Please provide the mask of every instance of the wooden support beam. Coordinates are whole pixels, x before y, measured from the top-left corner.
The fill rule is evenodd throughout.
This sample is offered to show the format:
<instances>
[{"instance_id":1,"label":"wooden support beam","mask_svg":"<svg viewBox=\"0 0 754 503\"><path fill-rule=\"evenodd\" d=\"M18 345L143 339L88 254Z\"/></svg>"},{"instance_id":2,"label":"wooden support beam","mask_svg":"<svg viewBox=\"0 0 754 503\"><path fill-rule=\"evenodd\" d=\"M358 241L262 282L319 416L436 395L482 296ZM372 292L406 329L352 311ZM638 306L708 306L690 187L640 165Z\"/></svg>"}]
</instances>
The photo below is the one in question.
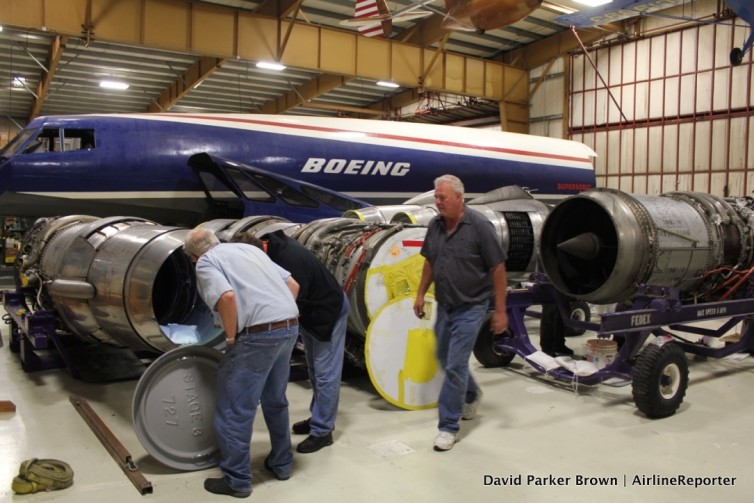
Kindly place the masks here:
<instances>
[{"instance_id":1,"label":"wooden support beam","mask_svg":"<svg viewBox=\"0 0 754 503\"><path fill-rule=\"evenodd\" d=\"M146 111L149 113L164 112L169 110L184 96L205 79L217 70L225 63L225 59L206 57L202 57L193 65L184 72L180 77L161 93L155 103L150 104Z\"/></svg>"},{"instance_id":2,"label":"wooden support beam","mask_svg":"<svg viewBox=\"0 0 754 503\"><path fill-rule=\"evenodd\" d=\"M47 71L42 71L37 88L36 96L28 116L28 122L38 116L40 112L49 91L50 85L55 74L67 42L67 37L56 36L53 40L49 50L48 58L46 64Z\"/></svg>"}]
</instances>

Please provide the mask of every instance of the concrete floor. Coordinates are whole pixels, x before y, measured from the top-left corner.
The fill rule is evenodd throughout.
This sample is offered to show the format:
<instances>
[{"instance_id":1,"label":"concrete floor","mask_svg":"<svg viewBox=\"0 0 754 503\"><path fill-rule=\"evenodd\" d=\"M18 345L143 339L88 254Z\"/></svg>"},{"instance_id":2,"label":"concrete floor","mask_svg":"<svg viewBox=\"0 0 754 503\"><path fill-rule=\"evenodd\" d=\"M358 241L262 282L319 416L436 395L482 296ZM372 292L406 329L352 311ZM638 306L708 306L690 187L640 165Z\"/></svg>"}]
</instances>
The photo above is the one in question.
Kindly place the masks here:
<instances>
[{"instance_id":1,"label":"concrete floor","mask_svg":"<svg viewBox=\"0 0 754 503\"><path fill-rule=\"evenodd\" d=\"M712 501L741 502L753 500L754 479L749 476L754 436L747 433L754 410L750 379L754 377L754 358L698 361L689 356L690 383L685 400L674 417L650 421L635 408L630 387L573 386L552 381L517 358L505 369L484 369L474 360L471 365L485 392L477 419L463 422L460 441L450 453L433 452L431 443L436 433L436 410L410 411L396 409L375 392L366 374L344 379L334 445L312 455L295 454L293 478L283 482L272 479L261 466L270 446L260 413L252 442L253 500L268 503L284 502L371 503L486 501L534 502L645 501L681 502ZM154 461L141 446L131 424L131 402L136 380L93 385L72 379L65 369L24 373L18 355L9 351L6 325L0 355L0 400L12 400L17 407L16 413L0 413L0 501L59 502L104 501L110 503L142 501L176 502L232 501L227 497L211 495L203 490L204 478L218 476L218 468L195 472L177 472ZM72 393L84 398L124 445L152 485L154 493L141 496L69 402ZM11 482L22 460L34 457L69 461L75 472L74 485L66 490L22 496L12 493ZM307 418L310 391L305 383L294 382L288 386L292 421ZM661 485L653 477L701 477L719 485L698 487ZM569 338L567 343L583 355L589 335ZM485 480L508 481L508 485L486 485ZM720 486L726 477L731 485Z\"/></svg>"}]
</instances>

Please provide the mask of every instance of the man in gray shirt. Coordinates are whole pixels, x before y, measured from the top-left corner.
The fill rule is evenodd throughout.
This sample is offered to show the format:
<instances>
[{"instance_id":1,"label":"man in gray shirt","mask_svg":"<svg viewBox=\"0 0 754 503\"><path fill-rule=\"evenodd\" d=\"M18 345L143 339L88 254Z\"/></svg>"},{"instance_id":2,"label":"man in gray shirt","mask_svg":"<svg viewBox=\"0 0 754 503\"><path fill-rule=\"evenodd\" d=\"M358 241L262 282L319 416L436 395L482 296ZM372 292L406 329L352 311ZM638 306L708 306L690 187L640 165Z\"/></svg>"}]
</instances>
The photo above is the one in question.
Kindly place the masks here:
<instances>
[{"instance_id":1,"label":"man in gray shirt","mask_svg":"<svg viewBox=\"0 0 754 503\"><path fill-rule=\"evenodd\" d=\"M461 419L473 419L482 394L469 369L469 360L478 334L490 305L490 298L494 296L494 309L489 328L498 335L507 329L508 323L506 304L507 277L505 266L506 255L490 221L464 204L464 186L456 176L444 175L435 180L435 201L439 214L430 222L421 252L425 259L414 307L415 314L420 318L424 317L425 296L431 284L435 282L435 296L438 304L435 331L437 339L437 356L445 372L445 378L438 398L439 432L434 441L434 450L449 451L457 440Z\"/></svg>"}]
</instances>

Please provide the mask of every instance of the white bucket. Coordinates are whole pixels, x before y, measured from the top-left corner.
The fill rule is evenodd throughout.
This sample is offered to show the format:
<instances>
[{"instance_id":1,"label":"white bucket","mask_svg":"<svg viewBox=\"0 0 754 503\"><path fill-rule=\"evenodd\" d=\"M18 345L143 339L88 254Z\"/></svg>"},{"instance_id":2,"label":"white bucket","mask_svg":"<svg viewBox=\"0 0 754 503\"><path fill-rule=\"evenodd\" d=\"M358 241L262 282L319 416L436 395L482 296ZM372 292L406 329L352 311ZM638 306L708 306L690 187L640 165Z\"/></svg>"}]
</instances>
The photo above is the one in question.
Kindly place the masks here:
<instances>
[{"instance_id":1,"label":"white bucket","mask_svg":"<svg viewBox=\"0 0 754 503\"><path fill-rule=\"evenodd\" d=\"M598 369L602 369L613 362L618 351L617 342L613 340L603 339L591 339L587 341L586 360L592 362Z\"/></svg>"}]
</instances>

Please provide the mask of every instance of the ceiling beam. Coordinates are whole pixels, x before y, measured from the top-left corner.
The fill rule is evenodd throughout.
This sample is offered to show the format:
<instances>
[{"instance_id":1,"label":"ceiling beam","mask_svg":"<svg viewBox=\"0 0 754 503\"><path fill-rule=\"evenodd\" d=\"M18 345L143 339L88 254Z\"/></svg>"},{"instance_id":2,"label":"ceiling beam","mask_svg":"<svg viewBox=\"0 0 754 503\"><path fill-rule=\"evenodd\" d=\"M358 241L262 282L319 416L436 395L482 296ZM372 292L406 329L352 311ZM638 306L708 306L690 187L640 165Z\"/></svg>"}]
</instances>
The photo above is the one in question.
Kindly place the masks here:
<instances>
[{"instance_id":1,"label":"ceiling beam","mask_svg":"<svg viewBox=\"0 0 754 503\"><path fill-rule=\"evenodd\" d=\"M268 114L280 114L299 106L314 107L315 103L310 103L310 101L332 90L339 88L352 79L341 76L329 74L323 74L295 88L274 100L269 101L262 105L259 113Z\"/></svg>"},{"instance_id":2,"label":"ceiling beam","mask_svg":"<svg viewBox=\"0 0 754 503\"><path fill-rule=\"evenodd\" d=\"M168 111L182 98L217 70L222 67L226 60L224 59L209 57L201 57L174 82L164 90L156 100L148 106L146 112L151 113L164 112Z\"/></svg>"},{"instance_id":3,"label":"ceiling beam","mask_svg":"<svg viewBox=\"0 0 754 503\"><path fill-rule=\"evenodd\" d=\"M534 42L503 54L500 59L503 63L519 66L529 70L545 64L554 59L575 50L580 49L579 41L570 30L566 30L540 41ZM578 37L586 44L597 40L613 32L611 30L596 29L577 29Z\"/></svg>"},{"instance_id":4,"label":"ceiling beam","mask_svg":"<svg viewBox=\"0 0 754 503\"><path fill-rule=\"evenodd\" d=\"M312 102L303 104L302 107L320 109L341 111L359 114L362 115L372 115L385 116L390 115L386 112L369 108L353 107L342 105L323 103L316 103Z\"/></svg>"},{"instance_id":5,"label":"ceiling beam","mask_svg":"<svg viewBox=\"0 0 754 503\"><path fill-rule=\"evenodd\" d=\"M253 11L257 14L273 17L284 18L291 16L298 6L304 0L265 0Z\"/></svg>"},{"instance_id":6,"label":"ceiling beam","mask_svg":"<svg viewBox=\"0 0 754 503\"><path fill-rule=\"evenodd\" d=\"M526 88L511 95L509 83L517 81L521 70L500 62L456 54L443 54L421 84L419 80L424 74L424 69L437 51L426 47L394 40L380 40L368 39L354 32L296 22L280 63L292 68L375 81L389 79L405 87L415 87L422 84L425 89L498 101L506 97L524 102L527 95ZM94 26L88 35L99 41L140 46L211 57L251 61L274 60L280 50L280 34L286 32L289 22L243 10L185 0L117 0L87 0ZM0 23L28 30L41 30L71 37L82 37L81 28L84 23L83 0L3 0L3 8L0 12Z\"/></svg>"},{"instance_id":7,"label":"ceiling beam","mask_svg":"<svg viewBox=\"0 0 754 503\"><path fill-rule=\"evenodd\" d=\"M49 51L47 60L46 71L42 71L40 77L35 98L33 102L29 113L27 122L38 116L48 94L50 86L65 48L67 41L67 37L56 36L52 41Z\"/></svg>"},{"instance_id":8,"label":"ceiling beam","mask_svg":"<svg viewBox=\"0 0 754 503\"><path fill-rule=\"evenodd\" d=\"M423 97L423 93L417 88L411 88L398 94L387 97L380 101L370 105L369 109L382 114L387 117L390 117L403 108L419 102Z\"/></svg>"},{"instance_id":9,"label":"ceiling beam","mask_svg":"<svg viewBox=\"0 0 754 503\"><path fill-rule=\"evenodd\" d=\"M448 31L442 27L443 17L434 13L433 15L415 23L415 24L400 34L400 40L407 43L419 45L424 47L431 46L441 40Z\"/></svg>"}]
</instances>

